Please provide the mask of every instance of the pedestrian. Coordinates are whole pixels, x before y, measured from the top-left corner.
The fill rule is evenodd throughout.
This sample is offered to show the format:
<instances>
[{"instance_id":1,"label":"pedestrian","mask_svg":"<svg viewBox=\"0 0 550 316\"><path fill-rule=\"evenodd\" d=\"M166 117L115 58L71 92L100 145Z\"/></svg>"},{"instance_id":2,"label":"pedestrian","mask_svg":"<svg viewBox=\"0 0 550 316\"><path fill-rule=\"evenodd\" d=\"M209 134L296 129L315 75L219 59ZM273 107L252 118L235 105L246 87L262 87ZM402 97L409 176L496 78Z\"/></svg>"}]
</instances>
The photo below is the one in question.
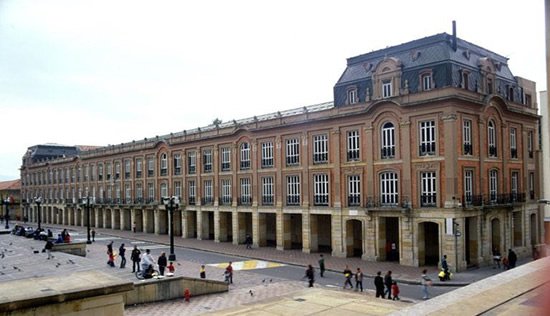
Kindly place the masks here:
<instances>
[{"instance_id":1,"label":"pedestrian","mask_svg":"<svg viewBox=\"0 0 550 316\"><path fill-rule=\"evenodd\" d=\"M355 290L357 291L360 289L361 292L363 292L363 274L360 268L357 268L357 270L355 274Z\"/></svg>"},{"instance_id":2,"label":"pedestrian","mask_svg":"<svg viewBox=\"0 0 550 316\"><path fill-rule=\"evenodd\" d=\"M353 286L351 282L351 279L353 275L352 271L351 271L347 265L346 266L343 272L344 274L345 280L343 288L346 289L347 287L348 284L352 290L353 288Z\"/></svg>"},{"instance_id":3,"label":"pedestrian","mask_svg":"<svg viewBox=\"0 0 550 316\"><path fill-rule=\"evenodd\" d=\"M125 250L125 245L123 242L119 248L119 255L121 258L120 268L125 268L126 262L125 254L126 248Z\"/></svg>"},{"instance_id":4,"label":"pedestrian","mask_svg":"<svg viewBox=\"0 0 550 316\"><path fill-rule=\"evenodd\" d=\"M159 272L161 276L164 276L164 272L166 267L167 267L167 260L165 252L162 252L158 259L157 263L159 267Z\"/></svg>"},{"instance_id":5,"label":"pedestrian","mask_svg":"<svg viewBox=\"0 0 550 316\"><path fill-rule=\"evenodd\" d=\"M141 259L141 264L140 262L142 273L147 276L148 276L149 272L153 272L154 270L154 261L155 261L150 252L150 249L146 249L144 254Z\"/></svg>"},{"instance_id":6,"label":"pedestrian","mask_svg":"<svg viewBox=\"0 0 550 316\"><path fill-rule=\"evenodd\" d=\"M108 259L107 264L112 267L116 266L115 265L114 262L114 254L112 244L114 243L111 241L107 246L107 251Z\"/></svg>"},{"instance_id":7,"label":"pedestrian","mask_svg":"<svg viewBox=\"0 0 550 316\"><path fill-rule=\"evenodd\" d=\"M141 253L139 249L138 250L137 245L134 245L134 249L132 251L131 255L131 259L133 263L133 273L136 272L136 267L137 265L137 270L139 273L140 269L140 264L139 264L141 259L140 257Z\"/></svg>"},{"instance_id":8,"label":"pedestrian","mask_svg":"<svg viewBox=\"0 0 550 316\"><path fill-rule=\"evenodd\" d=\"M391 289L392 289L393 300L400 300L399 296L400 290L398 286L396 281L393 281Z\"/></svg>"},{"instance_id":9,"label":"pedestrian","mask_svg":"<svg viewBox=\"0 0 550 316\"><path fill-rule=\"evenodd\" d=\"M232 280L233 275L233 271L232 262L229 262L227 267L226 267L225 271L227 275L227 283L229 284L233 284L233 278Z\"/></svg>"},{"instance_id":10,"label":"pedestrian","mask_svg":"<svg viewBox=\"0 0 550 316\"><path fill-rule=\"evenodd\" d=\"M133 233L136 233L136 223L134 220L132 227Z\"/></svg>"},{"instance_id":11,"label":"pedestrian","mask_svg":"<svg viewBox=\"0 0 550 316\"><path fill-rule=\"evenodd\" d=\"M48 255L47 260L49 260L54 257L51 254L51 250L53 249L53 245L52 241L48 239L46 242L45 249L45 250L47 254Z\"/></svg>"},{"instance_id":12,"label":"pedestrian","mask_svg":"<svg viewBox=\"0 0 550 316\"><path fill-rule=\"evenodd\" d=\"M175 266L174 268L173 262L170 261L170 262L167 268L170 274L171 273L173 274L175 271Z\"/></svg>"},{"instance_id":13,"label":"pedestrian","mask_svg":"<svg viewBox=\"0 0 550 316\"><path fill-rule=\"evenodd\" d=\"M508 270L510 268L508 259L507 257L503 257L502 260L502 266L504 270Z\"/></svg>"},{"instance_id":14,"label":"pedestrian","mask_svg":"<svg viewBox=\"0 0 550 316\"><path fill-rule=\"evenodd\" d=\"M314 285L314 269L312 265L310 264L309 264L305 274L305 276L308 280L309 287L313 287Z\"/></svg>"},{"instance_id":15,"label":"pedestrian","mask_svg":"<svg viewBox=\"0 0 550 316\"><path fill-rule=\"evenodd\" d=\"M492 268L496 269L496 268L500 269L501 255L500 250L499 252L498 248L494 248L493 251L493 258L495 266Z\"/></svg>"},{"instance_id":16,"label":"pedestrian","mask_svg":"<svg viewBox=\"0 0 550 316\"><path fill-rule=\"evenodd\" d=\"M510 269L515 268L517 261L517 256L515 252L511 249L509 249L508 254L508 259L509 267Z\"/></svg>"},{"instance_id":17,"label":"pedestrian","mask_svg":"<svg viewBox=\"0 0 550 316\"><path fill-rule=\"evenodd\" d=\"M432 281L431 280L427 275L427 271L425 268L422 272L421 281L421 286L423 294L422 300L423 299L425 300L430 298L429 297L428 287L432 285Z\"/></svg>"},{"instance_id":18,"label":"pedestrian","mask_svg":"<svg viewBox=\"0 0 550 316\"><path fill-rule=\"evenodd\" d=\"M201 279L205 279L206 277L205 265L201 265L200 271L199 274Z\"/></svg>"},{"instance_id":19,"label":"pedestrian","mask_svg":"<svg viewBox=\"0 0 550 316\"><path fill-rule=\"evenodd\" d=\"M245 240L246 248L247 249L251 249L252 247L252 236L251 238L250 234L246 234Z\"/></svg>"},{"instance_id":20,"label":"pedestrian","mask_svg":"<svg viewBox=\"0 0 550 316\"><path fill-rule=\"evenodd\" d=\"M376 291L376 298L380 297L383 298L384 298L384 281L381 275L381 271L379 271L378 270L377 275L374 279L374 283Z\"/></svg>"},{"instance_id":21,"label":"pedestrian","mask_svg":"<svg viewBox=\"0 0 550 316\"><path fill-rule=\"evenodd\" d=\"M325 267L325 260L323 254L320 254L320 259L318 260L320 271L320 277L324 277Z\"/></svg>"},{"instance_id":22,"label":"pedestrian","mask_svg":"<svg viewBox=\"0 0 550 316\"><path fill-rule=\"evenodd\" d=\"M392 271L388 271L384 277L384 282L386 289L384 294L386 295L387 292L387 299L392 299L391 294L391 287L393 283L392 276Z\"/></svg>"},{"instance_id":23,"label":"pedestrian","mask_svg":"<svg viewBox=\"0 0 550 316\"><path fill-rule=\"evenodd\" d=\"M448 256L444 255L442 260L441 261L441 268L442 268L444 273L443 280L443 281L448 280L449 280L449 267L447 261L447 257Z\"/></svg>"},{"instance_id":24,"label":"pedestrian","mask_svg":"<svg viewBox=\"0 0 550 316\"><path fill-rule=\"evenodd\" d=\"M95 235L96 233L94 229L92 229L91 232L92 242L95 242Z\"/></svg>"}]
</instances>

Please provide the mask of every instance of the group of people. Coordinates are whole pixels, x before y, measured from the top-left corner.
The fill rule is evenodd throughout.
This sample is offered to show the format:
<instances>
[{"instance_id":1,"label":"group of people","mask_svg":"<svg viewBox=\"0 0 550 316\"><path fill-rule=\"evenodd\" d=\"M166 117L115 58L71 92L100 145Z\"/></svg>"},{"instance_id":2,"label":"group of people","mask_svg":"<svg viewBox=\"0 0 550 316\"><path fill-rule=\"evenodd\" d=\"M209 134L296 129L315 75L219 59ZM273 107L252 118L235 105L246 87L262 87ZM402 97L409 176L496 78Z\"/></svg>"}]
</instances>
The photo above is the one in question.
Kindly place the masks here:
<instances>
[{"instance_id":1,"label":"group of people","mask_svg":"<svg viewBox=\"0 0 550 316\"><path fill-rule=\"evenodd\" d=\"M149 249L146 249L144 254L142 254L141 250L135 245L131 253L132 267L132 273L143 271L145 278L151 278L155 270L155 261ZM156 262L156 265L158 265L160 275L164 277L166 269L171 273L175 273L175 267L171 261L168 265L168 261L165 252L162 252ZM119 256L121 257L121 261L120 268L125 268L126 263L125 252L126 251L124 243L119 247ZM113 245L112 242L108 245L108 253L109 255L109 245Z\"/></svg>"},{"instance_id":2,"label":"group of people","mask_svg":"<svg viewBox=\"0 0 550 316\"><path fill-rule=\"evenodd\" d=\"M500 252L497 247L493 251L493 255L494 267L492 268L498 269L496 268L501 269L501 263L502 261L502 267L503 269L507 270L509 269L516 268L515 267L517 263L517 256L515 252L511 249L508 250L508 254L507 257L502 257Z\"/></svg>"}]
</instances>

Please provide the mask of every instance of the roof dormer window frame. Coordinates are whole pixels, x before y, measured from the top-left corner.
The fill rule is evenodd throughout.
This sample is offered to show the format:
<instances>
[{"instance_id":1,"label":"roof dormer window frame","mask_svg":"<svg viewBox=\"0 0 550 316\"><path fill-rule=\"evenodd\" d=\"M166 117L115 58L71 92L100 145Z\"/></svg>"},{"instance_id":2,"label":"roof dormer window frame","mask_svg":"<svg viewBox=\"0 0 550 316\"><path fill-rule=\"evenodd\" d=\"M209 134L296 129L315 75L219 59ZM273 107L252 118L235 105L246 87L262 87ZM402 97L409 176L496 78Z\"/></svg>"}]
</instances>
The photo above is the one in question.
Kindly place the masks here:
<instances>
[{"instance_id":1,"label":"roof dormer window frame","mask_svg":"<svg viewBox=\"0 0 550 316\"><path fill-rule=\"evenodd\" d=\"M418 90L421 91L429 91L435 88L435 83L433 77L433 70L431 69L427 69L419 72L419 86Z\"/></svg>"},{"instance_id":2,"label":"roof dormer window frame","mask_svg":"<svg viewBox=\"0 0 550 316\"><path fill-rule=\"evenodd\" d=\"M356 86L351 86L347 88L346 93L346 104L348 105L355 104L359 102L358 94L358 90Z\"/></svg>"},{"instance_id":3,"label":"roof dormer window frame","mask_svg":"<svg viewBox=\"0 0 550 316\"><path fill-rule=\"evenodd\" d=\"M373 99L384 99L399 96L401 83L402 69L402 64L400 60L394 57L386 57L380 61L373 71L372 79L373 81Z\"/></svg>"}]
</instances>

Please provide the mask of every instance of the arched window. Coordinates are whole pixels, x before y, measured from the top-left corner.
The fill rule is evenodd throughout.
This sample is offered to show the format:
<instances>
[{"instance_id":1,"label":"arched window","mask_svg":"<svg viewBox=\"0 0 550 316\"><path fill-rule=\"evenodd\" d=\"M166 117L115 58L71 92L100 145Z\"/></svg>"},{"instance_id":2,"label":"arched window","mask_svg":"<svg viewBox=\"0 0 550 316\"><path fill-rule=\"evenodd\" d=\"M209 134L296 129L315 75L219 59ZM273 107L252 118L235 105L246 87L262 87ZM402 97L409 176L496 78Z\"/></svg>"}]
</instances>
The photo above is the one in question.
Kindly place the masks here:
<instances>
[{"instance_id":1,"label":"arched window","mask_svg":"<svg viewBox=\"0 0 550 316\"><path fill-rule=\"evenodd\" d=\"M385 172L380 174L380 202L382 206L391 206L399 204L398 185L398 180L397 173L393 172Z\"/></svg>"},{"instance_id":2,"label":"arched window","mask_svg":"<svg viewBox=\"0 0 550 316\"><path fill-rule=\"evenodd\" d=\"M168 173L167 169L168 165L167 159L167 155L166 153L162 153L161 155L160 164L160 170L161 176L166 176Z\"/></svg>"},{"instance_id":3,"label":"arched window","mask_svg":"<svg viewBox=\"0 0 550 316\"><path fill-rule=\"evenodd\" d=\"M496 132L496 128L495 124L491 119L488 124L488 147L489 157L497 157L497 147Z\"/></svg>"},{"instance_id":4,"label":"arched window","mask_svg":"<svg viewBox=\"0 0 550 316\"><path fill-rule=\"evenodd\" d=\"M381 132L381 158L386 159L395 158L395 129L393 123L388 122L383 125Z\"/></svg>"},{"instance_id":5,"label":"arched window","mask_svg":"<svg viewBox=\"0 0 550 316\"><path fill-rule=\"evenodd\" d=\"M240 168L241 170L250 169L250 147L249 143L246 142L241 144L240 149Z\"/></svg>"}]
</instances>

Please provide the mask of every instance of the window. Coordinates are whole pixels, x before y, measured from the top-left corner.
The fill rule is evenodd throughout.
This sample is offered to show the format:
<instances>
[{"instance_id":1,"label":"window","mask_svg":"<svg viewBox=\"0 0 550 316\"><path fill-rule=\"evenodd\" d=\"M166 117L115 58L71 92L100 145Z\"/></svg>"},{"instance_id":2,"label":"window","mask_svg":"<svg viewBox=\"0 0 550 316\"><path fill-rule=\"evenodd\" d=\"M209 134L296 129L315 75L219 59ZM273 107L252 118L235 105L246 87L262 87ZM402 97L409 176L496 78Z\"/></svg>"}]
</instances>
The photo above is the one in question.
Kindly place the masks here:
<instances>
[{"instance_id":1,"label":"window","mask_svg":"<svg viewBox=\"0 0 550 316\"><path fill-rule=\"evenodd\" d=\"M140 159L136 159L136 178L141 178L142 176L142 160Z\"/></svg>"},{"instance_id":2,"label":"window","mask_svg":"<svg viewBox=\"0 0 550 316\"><path fill-rule=\"evenodd\" d=\"M121 167L120 162L116 162L115 165L115 180L116 180L120 179L121 169Z\"/></svg>"},{"instance_id":3,"label":"window","mask_svg":"<svg viewBox=\"0 0 550 316\"><path fill-rule=\"evenodd\" d=\"M229 171L231 167L230 165L231 159L231 151L229 147L225 147L221 148L222 157L221 162L221 170L224 171Z\"/></svg>"},{"instance_id":4,"label":"window","mask_svg":"<svg viewBox=\"0 0 550 316\"><path fill-rule=\"evenodd\" d=\"M165 176L168 175L168 162L167 155L166 153L162 153L160 159L160 174L161 176Z\"/></svg>"},{"instance_id":5,"label":"window","mask_svg":"<svg viewBox=\"0 0 550 316\"><path fill-rule=\"evenodd\" d=\"M315 135L313 139L314 141L313 163L315 164L326 163L328 162L328 139L326 134L323 134L319 135Z\"/></svg>"},{"instance_id":6,"label":"window","mask_svg":"<svg viewBox=\"0 0 550 316\"><path fill-rule=\"evenodd\" d=\"M535 176L533 172L530 172L529 175L529 191L530 199L533 200L535 199Z\"/></svg>"},{"instance_id":7,"label":"window","mask_svg":"<svg viewBox=\"0 0 550 316\"><path fill-rule=\"evenodd\" d=\"M472 138L472 121L467 119L463 120L463 154L466 155L473 155Z\"/></svg>"},{"instance_id":8,"label":"window","mask_svg":"<svg viewBox=\"0 0 550 316\"><path fill-rule=\"evenodd\" d=\"M329 196L328 175L326 174L315 174L314 177L314 205L321 206L329 206Z\"/></svg>"},{"instance_id":9,"label":"window","mask_svg":"<svg viewBox=\"0 0 550 316\"><path fill-rule=\"evenodd\" d=\"M131 199L131 188L130 183L126 183L125 186L125 203L128 204L130 203Z\"/></svg>"},{"instance_id":10,"label":"window","mask_svg":"<svg viewBox=\"0 0 550 316\"><path fill-rule=\"evenodd\" d=\"M355 88L351 89L350 88L347 92L347 104L354 104L358 102L357 91L357 89Z\"/></svg>"},{"instance_id":11,"label":"window","mask_svg":"<svg viewBox=\"0 0 550 316\"><path fill-rule=\"evenodd\" d=\"M182 192L181 191L181 182L179 181L175 181L174 184L174 196L178 197L181 201Z\"/></svg>"},{"instance_id":12,"label":"window","mask_svg":"<svg viewBox=\"0 0 550 316\"><path fill-rule=\"evenodd\" d=\"M461 88L469 90L469 73L465 71L462 71L461 74Z\"/></svg>"},{"instance_id":13,"label":"window","mask_svg":"<svg viewBox=\"0 0 550 316\"><path fill-rule=\"evenodd\" d=\"M90 181L95 181L96 170L96 166L95 165L91 165L91 168ZM59 174L59 183L61 183L61 172ZM59 170L61 171L63 170Z\"/></svg>"},{"instance_id":14,"label":"window","mask_svg":"<svg viewBox=\"0 0 550 316\"><path fill-rule=\"evenodd\" d=\"M424 91L428 91L432 89L432 75L430 74L426 74L422 75L422 90Z\"/></svg>"},{"instance_id":15,"label":"window","mask_svg":"<svg viewBox=\"0 0 550 316\"><path fill-rule=\"evenodd\" d=\"M221 203L223 205L229 205L232 203L231 184L231 180L229 179L222 179L222 183L221 187L222 191Z\"/></svg>"},{"instance_id":16,"label":"window","mask_svg":"<svg viewBox=\"0 0 550 316\"><path fill-rule=\"evenodd\" d=\"M383 81L382 84L382 94L383 98L387 98L392 97L392 81L390 80L386 81Z\"/></svg>"},{"instance_id":17,"label":"window","mask_svg":"<svg viewBox=\"0 0 550 316\"><path fill-rule=\"evenodd\" d=\"M380 202L382 206L393 206L399 204L398 195L398 182L397 173L393 172L385 172L380 175L380 191L381 195L380 198Z\"/></svg>"},{"instance_id":18,"label":"window","mask_svg":"<svg viewBox=\"0 0 550 316\"><path fill-rule=\"evenodd\" d=\"M212 172L212 150L210 149L206 149L204 150L203 151L203 172L208 173Z\"/></svg>"},{"instance_id":19,"label":"window","mask_svg":"<svg viewBox=\"0 0 550 316\"><path fill-rule=\"evenodd\" d=\"M194 151L192 151L188 153L188 174L195 174L196 172L196 152Z\"/></svg>"},{"instance_id":20,"label":"window","mask_svg":"<svg viewBox=\"0 0 550 316\"><path fill-rule=\"evenodd\" d=\"M513 86L507 86L507 99L510 101L514 102L514 90Z\"/></svg>"},{"instance_id":21,"label":"window","mask_svg":"<svg viewBox=\"0 0 550 316\"><path fill-rule=\"evenodd\" d=\"M163 182L160 186L160 194L161 198L164 198L169 196L168 191L168 187L167 183Z\"/></svg>"},{"instance_id":22,"label":"window","mask_svg":"<svg viewBox=\"0 0 550 316\"><path fill-rule=\"evenodd\" d=\"M300 149L299 139L297 138L293 138L291 139L287 139L286 142L286 165L289 166L298 165L300 161L299 157Z\"/></svg>"},{"instance_id":23,"label":"window","mask_svg":"<svg viewBox=\"0 0 550 316\"><path fill-rule=\"evenodd\" d=\"M88 181L89 177L89 165L85 165L84 170L84 181ZM53 176L53 182L56 183L56 180L57 170L55 170L55 176Z\"/></svg>"},{"instance_id":24,"label":"window","mask_svg":"<svg viewBox=\"0 0 550 316\"><path fill-rule=\"evenodd\" d=\"M518 201L519 176L519 172L515 171L514 170L511 174L511 197L512 201Z\"/></svg>"},{"instance_id":25,"label":"window","mask_svg":"<svg viewBox=\"0 0 550 316\"><path fill-rule=\"evenodd\" d=\"M250 178L241 178L240 181L240 192L239 205L249 205L252 203L250 183Z\"/></svg>"},{"instance_id":26,"label":"window","mask_svg":"<svg viewBox=\"0 0 550 316\"><path fill-rule=\"evenodd\" d=\"M274 182L273 177L263 177L262 180L262 205L274 205Z\"/></svg>"},{"instance_id":27,"label":"window","mask_svg":"<svg viewBox=\"0 0 550 316\"><path fill-rule=\"evenodd\" d=\"M352 176L348 176L348 206L360 206L361 204L361 189L360 176L358 175L350 175Z\"/></svg>"},{"instance_id":28,"label":"window","mask_svg":"<svg viewBox=\"0 0 550 316\"><path fill-rule=\"evenodd\" d=\"M491 119L488 124L488 147L489 157L497 157L496 135L495 124Z\"/></svg>"},{"instance_id":29,"label":"window","mask_svg":"<svg viewBox=\"0 0 550 316\"><path fill-rule=\"evenodd\" d=\"M300 181L299 176L287 176L287 206L291 206L300 205Z\"/></svg>"},{"instance_id":30,"label":"window","mask_svg":"<svg viewBox=\"0 0 550 316\"><path fill-rule=\"evenodd\" d=\"M173 163L174 175L181 175L181 154L175 154L173 159Z\"/></svg>"},{"instance_id":31,"label":"window","mask_svg":"<svg viewBox=\"0 0 550 316\"><path fill-rule=\"evenodd\" d=\"M473 201L473 171L471 170L465 170L464 173L464 196L463 200L465 205L472 205Z\"/></svg>"},{"instance_id":32,"label":"window","mask_svg":"<svg viewBox=\"0 0 550 316\"><path fill-rule=\"evenodd\" d=\"M437 192L436 187L436 172L421 172L421 206L426 207L431 207L436 206L436 196Z\"/></svg>"},{"instance_id":33,"label":"window","mask_svg":"<svg viewBox=\"0 0 550 316\"><path fill-rule=\"evenodd\" d=\"M498 175L497 170L490 170L489 173L489 202L491 203L495 203L497 202L498 184Z\"/></svg>"},{"instance_id":34,"label":"window","mask_svg":"<svg viewBox=\"0 0 550 316\"><path fill-rule=\"evenodd\" d=\"M360 158L360 149L359 136L359 132L358 130L354 130L352 131L348 131L347 134L347 160L350 161L358 161Z\"/></svg>"},{"instance_id":35,"label":"window","mask_svg":"<svg viewBox=\"0 0 550 316\"><path fill-rule=\"evenodd\" d=\"M393 123L388 122L383 125L381 133L381 158L386 159L395 158L395 129Z\"/></svg>"},{"instance_id":36,"label":"window","mask_svg":"<svg viewBox=\"0 0 550 316\"><path fill-rule=\"evenodd\" d=\"M493 94L493 80L490 78L488 78L487 81L487 94Z\"/></svg>"},{"instance_id":37,"label":"window","mask_svg":"<svg viewBox=\"0 0 550 316\"><path fill-rule=\"evenodd\" d=\"M147 202L150 203L155 201L154 183L148 183L148 197Z\"/></svg>"},{"instance_id":38,"label":"window","mask_svg":"<svg viewBox=\"0 0 550 316\"><path fill-rule=\"evenodd\" d=\"M531 131L528 132L527 146L528 154L529 158L533 158L533 140L534 142L533 136L533 132Z\"/></svg>"},{"instance_id":39,"label":"window","mask_svg":"<svg viewBox=\"0 0 550 316\"><path fill-rule=\"evenodd\" d=\"M203 187L204 193L203 191L204 196L202 199L202 203L200 203L205 205L209 204L212 204L213 202L213 195L212 180L204 180L203 185L204 189Z\"/></svg>"},{"instance_id":40,"label":"window","mask_svg":"<svg viewBox=\"0 0 550 316\"><path fill-rule=\"evenodd\" d=\"M148 177L153 177L154 175L154 159L151 157L147 159L148 171L147 173Z\"/></svg>"},{"instance_id":41,"label":"window","mask_svg":"<svg viewBox=\"0 0 550 316\"><path fill-rule=\"evenodd\" d=\"M196 187L195 182L194 180L190 180L188 183L188 201L189 205L195 205L196 203Z\"/></svg>"},{"instance_id":42,"label":"window","mask_svg":"<svg viewBox=\"0 0 550 316\"><path fill-rule=\"evenodd\" d=\"M269 168L273 167L274 163L273 152L273 142L266 142L262 143L262 160L261 164L262 168Z\"/></svg>"},{"instance_id":43,"label":"window","mask_svg":"<svg viewBox=\"0 0 550 316\"><path fill-rule=\"evenodd\" d=\"M131 162L128 158L126 161L125 159L125 169L124 167L125 175L125 179L127 179L131 178Z\"/></svg>"},{"instance_id":44,"label":"window","mask_svg":"<svg viewBox=\"0 0 550 316\"><path fill-rule=\"evenodd\" d=\"M111 180L112 171L112 167L110 163L107 163L106 166L106 180ZM72 167L71 170L70 168L72 182L74 182L74 171Z\"/></svg>"},{"instance_id":45,"label":"window","mask_svg":"<svg viewBox=\"0 0 550 316\"><path fill-rule=\"evenodd\" d=\"M435 127L435 121L431 120L432 121L426 121L420 122L420 156L435 155L436 146Z\"/></svg>"},{"instance_id":46,"label":"window","mask_svg":"<svg viewBox=\"0 0 550 316\"><path fill-rule=\"evenodd\" d=\"M517 144L516 137L516 128L511 128L510 131L510 150L511 158L516 159L514 158L518 158Z\"/></svg>"},{"instance_id":47,"label":"window","mask_svg":"<svg viewBox=\"0 0 550 316\"><path fill-rule=\"evenodd\" d=\"M250 168L250 147L249 143L245 143L247 142L241 144L240 149L240 168L241 170L245 170Z\"/></svg>"}]
</instances>

